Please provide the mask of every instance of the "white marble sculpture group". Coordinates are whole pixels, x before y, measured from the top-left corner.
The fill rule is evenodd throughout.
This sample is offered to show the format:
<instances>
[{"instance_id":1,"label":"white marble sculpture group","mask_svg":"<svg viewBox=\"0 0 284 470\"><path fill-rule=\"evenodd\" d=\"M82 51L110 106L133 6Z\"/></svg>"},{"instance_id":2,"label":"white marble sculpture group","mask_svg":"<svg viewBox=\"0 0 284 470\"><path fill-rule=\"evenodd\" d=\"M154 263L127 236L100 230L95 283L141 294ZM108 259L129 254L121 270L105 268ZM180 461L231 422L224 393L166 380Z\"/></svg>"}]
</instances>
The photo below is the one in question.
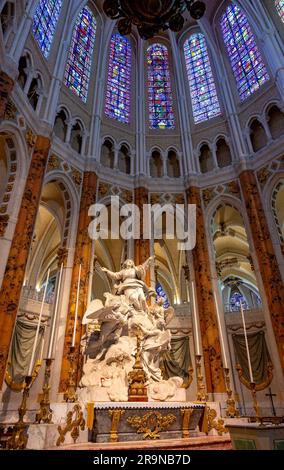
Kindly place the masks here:
<instances>
[{"instance_id":1,"label":"white marble sculpture group","mask_svg":"<svg viewBox=\"0 0 284 470\"><path fill-rule=\"evenodd\" d=\"M146 271L153 259L151 256L144 264L136 267L132 260L125 260L122 271L114 272L102 268L109 278L115 281L113 294L104 293L105 303L97 299L91 302L84 316L83 322L87 327L87 333L85 339L85 353L87 357L83 370L79 394L81 401L85 402L96 401L128 401L128 374L132 369L134 364L137 345L137 333L142 337L141 362L147 377L148 396L150 400L162 401L176 399L182 402L182 396L184 391L181 387L183 380L177 376L163 381L160 366L161 354L170 348L171 334L167 326L174 313L172 308L164 309L163 304L163 299L159 299L148 307L147 298L156 297L155 291L147 286L144 281ZM91 331L100 328L99 339Z\"/></svg>"}]
</instances>

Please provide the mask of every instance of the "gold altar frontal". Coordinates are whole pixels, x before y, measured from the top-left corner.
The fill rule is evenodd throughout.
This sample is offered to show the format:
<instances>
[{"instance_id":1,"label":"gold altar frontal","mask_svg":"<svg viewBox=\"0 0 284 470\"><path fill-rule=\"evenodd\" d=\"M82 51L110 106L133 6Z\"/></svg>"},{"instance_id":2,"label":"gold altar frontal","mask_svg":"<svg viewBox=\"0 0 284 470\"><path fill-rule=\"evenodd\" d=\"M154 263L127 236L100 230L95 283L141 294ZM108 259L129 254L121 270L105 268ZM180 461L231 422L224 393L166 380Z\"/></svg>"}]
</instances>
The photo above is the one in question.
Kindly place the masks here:
<instances>
[{"instance_id":1,"label":"gold altar frontal","mask_svg":"<svg viewBox=\"0 0 284 470\"><path fill-rule=\"evenodd\" d=\"M205 403L175 402L149 402L145 403L137 402L101 402L99 403L88 403L87 408L87 423L89 431L89 441L94 442L128 442L149 439L173 439L193 437L197 435L196 428L199 427L199 431L203 432L207 432L207 408Z\"/></svg>"}]
</instances>

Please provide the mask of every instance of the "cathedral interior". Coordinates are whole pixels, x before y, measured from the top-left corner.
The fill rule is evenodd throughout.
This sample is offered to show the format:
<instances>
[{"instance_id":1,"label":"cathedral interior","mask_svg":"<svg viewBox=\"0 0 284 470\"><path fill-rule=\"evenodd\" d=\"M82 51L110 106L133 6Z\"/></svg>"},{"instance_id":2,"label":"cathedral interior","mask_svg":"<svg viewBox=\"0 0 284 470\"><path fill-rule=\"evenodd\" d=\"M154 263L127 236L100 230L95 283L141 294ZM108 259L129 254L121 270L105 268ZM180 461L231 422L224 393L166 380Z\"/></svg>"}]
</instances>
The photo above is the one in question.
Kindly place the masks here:
<instances>
[{"instance_id":1,"label":"cathedral interior","mask_svg":"<svg viewBox=\"0 0 284 470\"><path fill-rule=\"evenodd\" d=\"M15 432L20 436L23 448L36 448L37 431L34 417L40 409L44 415L42 422L56 430L76 404L86 358L83 345L87 330L82 318L91 302L104 302L106 292L113 292L115 283L106 270L118 273L129 258L139 267L151 256L154 261L147 267L145 281L174 313L167 326L171 336L171 346L160 358L161 373L164 381L180 376L186 403L209 403L209 432L185 431L186 421L183 417L183 439L203 437L204 441L218 435L224 446L231 446L228 431L222 426L230 421L271 416L270 428L283 421L284 409L284 111L284 0L212 0L180 2L188 7L168 21L171 27L152 29L118 18L116 4L125 5L124 16L134 2L91 0L0 0L0 399L0 447L16 445ZM177 235L167 238L165 216L162 221L160 237L129 239L112 236L113 226L108 225L108 237L92 240L87 230L91 221L89 207L96 203L104 205L110 213L112 197L119 197L119 206L135 204L141 209L146 204L196 205L196 245L190 249L181 249ZM137 8L163 17L163 3L170 9L177 2L152 0ZM109 422L110 443L120 439L120 411ZM55 448L57 437L46 439L41 448ZM91 410L81 404L82 414L90 423ZM284 424L277 447L284 449ZM91 440L90 434L78 437L82 445ZM193 8L206 7L200 18ZM95 323L92 334L96 338L101 334ZM143 226L143 212L138 223ZM243 446L253 445L243 439Z\"/></svg>"}]
</instances>

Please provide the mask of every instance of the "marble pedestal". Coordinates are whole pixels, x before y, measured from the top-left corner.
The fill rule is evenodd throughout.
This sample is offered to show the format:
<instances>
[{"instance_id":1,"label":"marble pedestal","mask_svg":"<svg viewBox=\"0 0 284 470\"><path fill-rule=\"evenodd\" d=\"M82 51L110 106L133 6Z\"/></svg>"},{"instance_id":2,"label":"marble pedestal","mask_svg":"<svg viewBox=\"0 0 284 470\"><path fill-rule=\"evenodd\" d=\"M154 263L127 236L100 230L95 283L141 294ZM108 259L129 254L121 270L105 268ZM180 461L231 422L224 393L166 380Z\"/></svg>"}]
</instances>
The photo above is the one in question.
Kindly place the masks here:
<instances>
[{"instance_id":1,"label":"marble pedestal","mask_svg":"<svg viewBox=\"0 0 284 470\"><path fill-rule=\"evenodd\" d=\"M241 423L236 420L235 424L233 419L230 423L226 422L226 427L228 428L234 450L284 450L284 424L278 425L265 424L261 425L260 423Z\"/></svg>"},{"instance_id":2,"label":"marble pedestal","mask_svg":"<svg viewBox=\"0 0 284 470\"><path fill-rule=\"evenodd\" d=\"M58 424L31 424L28 429L28 440L27 449L36 450L42 450L46 449L55 448L57 440L59 436L58 429ZM86 427L85 430L80 432L78 439L76 441L77 444L88 443L88 431ZM67 433L65 437L64 445L69 445L74 443L73 439L70 433Z\"/></svg>"}]
</instances>

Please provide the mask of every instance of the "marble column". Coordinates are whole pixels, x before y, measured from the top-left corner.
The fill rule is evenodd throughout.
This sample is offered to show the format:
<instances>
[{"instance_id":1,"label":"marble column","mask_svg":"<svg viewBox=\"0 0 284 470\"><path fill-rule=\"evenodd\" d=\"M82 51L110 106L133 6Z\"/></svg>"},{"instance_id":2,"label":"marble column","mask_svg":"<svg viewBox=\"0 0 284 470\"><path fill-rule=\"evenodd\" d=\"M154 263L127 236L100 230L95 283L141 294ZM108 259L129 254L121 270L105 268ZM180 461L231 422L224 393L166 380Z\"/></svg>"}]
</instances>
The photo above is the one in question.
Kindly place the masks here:
<instances>
[{"instance_id":1,"label":"marble column","mask_svg":"<svg viewBox=\"0 0 284 470\"><path fill-rule=\"evenodd\" d=\"M4 72L0 70L0 121L4 119L6 108L8 101L13 89L14 85L14 81Z\"/></svg>"},{"instance_id":2,"label":"marble column","mask_svg":"<svg viewBox=\"0 0 284 470\"><path fill-rule=\"evenodd\" d=\"M0 387L2 386L11 341L15 322L20 300L22 287L24 280L26 266L30 250L34 228L40 200L43 181L50 145L50 139L38 135L32 157L16 226L9 254L0 294Z\"/></svg>"},{"instance_id":3,"label":"marble column","mask_svg":"<svg viewBox=\"0 0 284 470\"><path fill-rule=\"evenodd\" d=\"M201 202L200 190L196 187L192 187L187 190L187 195L188 203L192 204L196 204L197 221L196 222L197 231L196 236L196 247L192 250L193 260L193 265L195 273L196 288L202 345L206 380L207 390L208 393L223 393L226 391L222 367L221 348L219 339L218 324L213 292L213 288L210 270L210 263L208 247L206 236L204 219Z\"/></svg>"},{"instance_id":4,"label":"marble column","mask_svg":"<svg viewBox=\"0 0 284 470\"><path fill-rule=\"evenodd\" d=\"M278 265L271 238L268 225L257 184L257 180L253 171L244 171L240 176L240 181L249 222L251 229L252 237L261 275L275 337L279 353L282 369L284 372L284 290L280 272Z\"/></svg>"},{"instance_id":5,"label":"marble column","mask_svg":"<svg viewBox=\"0 0 284 470\"><path fill-rule=\"evenodd\" d=\"M71 346L74 327L78 280L80 266L81 264L81 278L79 292L78 314L76 327L75 346L77 354L77 370L78 376L80 371L80 344L82 333L82 319L87 307L88 299L88 294L90 267L92 256L92 239L89 237L88 228L92 218L88 216L89 207L95 203L96 197L97 175L93 172L85 172L83 182L79 217L73 267L66 329L65 334L64 345L59 391L64 392L67 388L69 364L68 357L69 347Z\"/></svg>"},{"instance_id":6,"label":"marble column","mask_svg":"<svg viewBox=\"0 0 284 470\"><path fill-rule=\"evenodd\" d=\"M134 240L134 260L136 265L144 263L150 256L150 239L143 240L143 205L149 203L148 198L148 189L141 187L138 188L135 188L134 193L134 202L138 207L140 211L140 239ZM148 268L145 280L146 284L150 286L150 272Z\"/></svg>"}]
</instances>

